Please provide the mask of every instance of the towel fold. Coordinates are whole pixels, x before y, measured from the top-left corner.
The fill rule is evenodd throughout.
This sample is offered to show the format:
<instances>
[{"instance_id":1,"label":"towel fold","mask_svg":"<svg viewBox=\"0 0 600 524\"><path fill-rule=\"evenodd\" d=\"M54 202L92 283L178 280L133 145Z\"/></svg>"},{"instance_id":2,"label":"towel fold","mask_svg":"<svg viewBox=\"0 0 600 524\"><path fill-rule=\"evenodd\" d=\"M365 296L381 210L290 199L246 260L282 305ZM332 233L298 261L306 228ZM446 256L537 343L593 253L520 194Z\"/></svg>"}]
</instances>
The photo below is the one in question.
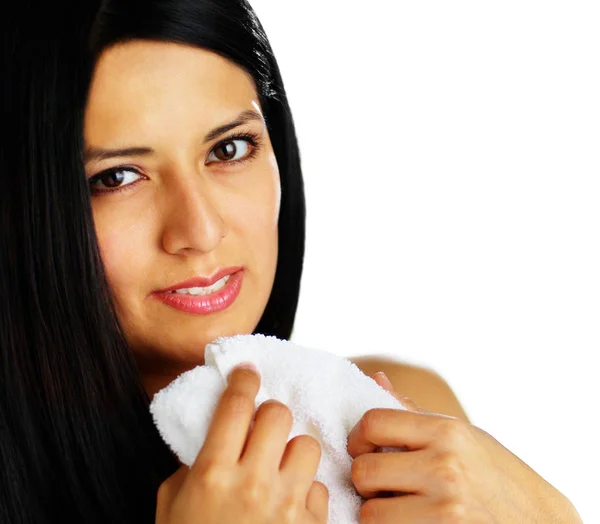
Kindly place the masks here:
<instances>
[{"instance_id":1,"label":"towel fold","mask_svg":"<svg viewBox=\"0 0 600 524\"><path fill-rule=\"evenodd\" d=\"M314 479L324 483L329 491L329 513L328 524L358 524L362 499L353 486L351 478L352 457L347 452L347 436L366 411L373 408L405 409L401 403L347 359L321 350L307 348L271 336L255 335L238 335L230 337L220 337L205 347L205 364L182 374L154 396L150 410L160 434L182 463L191 466L203 444L216 406L226 386L229 372L240 362L253 362L261 373L261 387L256 397L255 408L267 399L275 399L287 405L293 416L293 425L287 441L300 434L309 434L320 442L322 450L321 459ZM381 451L396 451L396 448L381 448Z\"/></svg>"}]
</instances>

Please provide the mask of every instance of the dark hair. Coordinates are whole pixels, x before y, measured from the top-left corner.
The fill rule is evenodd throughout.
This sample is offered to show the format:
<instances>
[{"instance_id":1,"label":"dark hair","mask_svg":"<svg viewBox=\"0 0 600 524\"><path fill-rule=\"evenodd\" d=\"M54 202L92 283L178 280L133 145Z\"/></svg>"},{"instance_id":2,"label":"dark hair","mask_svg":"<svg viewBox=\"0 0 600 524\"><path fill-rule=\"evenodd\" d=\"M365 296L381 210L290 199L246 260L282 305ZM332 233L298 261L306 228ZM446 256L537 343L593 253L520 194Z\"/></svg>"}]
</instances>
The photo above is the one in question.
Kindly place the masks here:
<instances>
[{"instance_id":1,"label":"dark hair","mask_svg":"<svg viewBox=\"0 0 600 524\"><path fill-rule=\"evenodd\" d=\"M149 400L121 328L99 254L82 160L84 110L95 59L109 46L132 39L162 40L211 49L241 66L253 76L279 168L282 190L277 271L272 293L255 332L290 339L298 300L304 251L305 205L299 153L293 122L279 69L261 24L245 0L118 0L65 3L64 10L55 2L21 1L3 15L2 96L4 136L11 138L0 145L0 393L0 522L41 524L63 522L107 523L154 522L157 487L180 466L155 428L149 410Z\"/></svg>"}]
</instances>

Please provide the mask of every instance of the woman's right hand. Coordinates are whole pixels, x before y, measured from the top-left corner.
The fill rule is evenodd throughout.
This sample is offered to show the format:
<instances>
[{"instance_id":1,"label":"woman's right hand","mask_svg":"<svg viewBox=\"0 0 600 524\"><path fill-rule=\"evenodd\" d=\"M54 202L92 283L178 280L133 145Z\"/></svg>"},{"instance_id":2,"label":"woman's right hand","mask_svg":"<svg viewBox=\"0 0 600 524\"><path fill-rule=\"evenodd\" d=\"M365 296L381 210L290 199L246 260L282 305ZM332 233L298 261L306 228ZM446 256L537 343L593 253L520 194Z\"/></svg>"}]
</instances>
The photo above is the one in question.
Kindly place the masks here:
<instances>
[{"instance_id":1,"label":"woman's right hand","mask_svg":"<svg viewBox=\"0 0 600 524\"><path fill-rule=\"evenodd\" d=\"M255 398L260 386L260 374L250 369L237 367L229 374L227 386L216 408L204 443L191 467L183 466L161 484L157 496L156 524L220 524L224 522L240 524L327 524L329 494L324 484L313 481L321 456L320 443L309 435L299 435L287 442L293 419L289 408L278 401L270 400L263 403L257 409L253 427L251 427L254 412Z\"/></svg>"}]
</instances>

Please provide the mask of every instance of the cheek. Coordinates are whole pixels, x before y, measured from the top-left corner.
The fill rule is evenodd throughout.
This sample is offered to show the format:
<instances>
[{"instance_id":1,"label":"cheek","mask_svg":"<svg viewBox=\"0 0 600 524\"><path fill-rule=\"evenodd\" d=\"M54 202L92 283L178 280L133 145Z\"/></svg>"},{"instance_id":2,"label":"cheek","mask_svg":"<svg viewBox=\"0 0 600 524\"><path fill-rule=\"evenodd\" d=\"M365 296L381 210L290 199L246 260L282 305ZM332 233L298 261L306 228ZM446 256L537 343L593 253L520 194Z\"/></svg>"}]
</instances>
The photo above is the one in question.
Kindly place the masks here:
<instances>
[{"instance_id":1,"label":"cheek","mask_svg":"<svg viewBox=\"0 0 600 524\"><path fill-rule=\"evenodd\" d=\"M230 240L235 239L245 246L249 257L248 262L257 268L260 274L267 275L274 273L277 260L278 242L278 224L281 201L281 188L279 175L274 155L267 162L263 163L253 175L248 178L248 182L238 194L238 198L229 201L228 210L226 219L235 231Z\"/></svg>"},{"instance_id":2,"label":"cheek","mask_svg":"<svg viewBox=\"0 0 600 524\"><path fill-rule=\"evenodd\" d=\"M274 154L273 153L271 163L273 168L271 174L269 182L269 202L265 203L262 227L262 248L266 254L264 271L271 276L269 276L271 284L274 277L277 263L278 253L278 225L281 200L281 190L280 179Z\"/></svg>"},{"instance_id":3,"label":"cheek","mask_svg":"<svg viewBox=\"0 0 600 524\"><path fill-rule=\"evenodd\" d=\"M94 212L94 219L95 227L102 259L107 275L110 284L117 296L123 296L126 289L136 286L136 276L144 273L139 269L145 266L143 259L144 252L143 245L144 234L140 229L140 222L127 226L125 221L115 221L113 216L110 220L100 212Z\"/></svg>"},{"instance_id":4,"label":"cheek","mask_svg":"<svg viewBox=\"0 0 600 524\"><path fill-rule=\"evenodd\" d=\"M270 154L268 161L269 169L266 171L261 184L256 185L254 193L248 200L248 207L243 217L240 218L256 240L264 249L273 248L273 240L277 238L277 231L281 201L281 190L280 179L274 154Z\"/></svg>"}]
</instances>

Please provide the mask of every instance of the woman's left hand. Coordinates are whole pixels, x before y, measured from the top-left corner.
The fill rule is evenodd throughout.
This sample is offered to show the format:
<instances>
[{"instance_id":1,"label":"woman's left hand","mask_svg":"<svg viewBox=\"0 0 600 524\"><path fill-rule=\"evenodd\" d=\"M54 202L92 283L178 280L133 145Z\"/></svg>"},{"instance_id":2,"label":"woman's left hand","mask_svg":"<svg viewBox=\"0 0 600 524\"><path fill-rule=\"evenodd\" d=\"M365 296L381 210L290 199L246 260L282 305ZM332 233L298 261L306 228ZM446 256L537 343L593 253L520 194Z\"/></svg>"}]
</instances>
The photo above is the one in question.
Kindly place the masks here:
<instances>
[{"instance_id":1,"label":"woman's left hand","mask_svg":"<svg viewBox=\"0 0 600 524\"><path fill-rule=\"evenodd\" d=\"M347 449L353 459L352 480L359 494L366 499L360 510L361 523L377 524L458 523L582 523L577 512L564 496L486 432L460 419L428 412L415 405L411 400L396 393L390 382L377 373L374 377L377 383L392 393L408 410L372 409L365 414L349 434ZM396 452L375 452L380 447L399 447L407 450ZM392 492L396 496L381 496L386 492Z\"/></svg>"}]
</instances>

